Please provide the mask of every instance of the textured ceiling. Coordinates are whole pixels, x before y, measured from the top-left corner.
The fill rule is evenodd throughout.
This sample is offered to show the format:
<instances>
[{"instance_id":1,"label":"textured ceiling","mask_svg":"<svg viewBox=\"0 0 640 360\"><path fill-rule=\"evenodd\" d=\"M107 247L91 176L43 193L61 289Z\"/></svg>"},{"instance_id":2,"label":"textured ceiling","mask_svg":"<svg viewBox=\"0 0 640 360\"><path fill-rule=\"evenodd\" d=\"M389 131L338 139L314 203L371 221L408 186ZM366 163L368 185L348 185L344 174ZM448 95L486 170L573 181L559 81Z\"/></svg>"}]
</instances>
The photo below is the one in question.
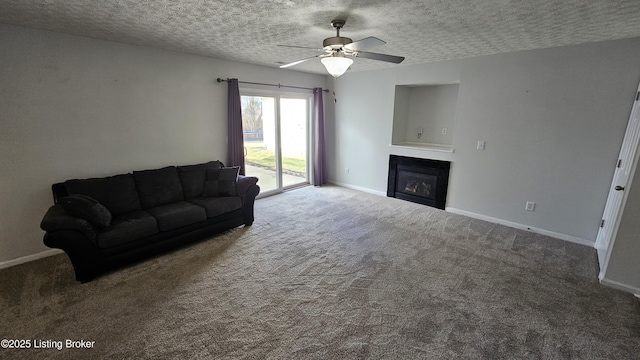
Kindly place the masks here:
<instances>
[{"instance_id":1,"label":"textured ceiling","mask_svg":"<svg viewBox=\"0 0 640 360\"><path fill-rule=\"evenodd\" d=\"M350 71L356 71L507 52L640 36L640 0L394 0L390 1L374 0L258 0L250 1L228 0L218 1L196 0L0 0L0 23L24 26L108 40L180 51L276 67L281 64L318 54L314 50L282 48L276 44L320 47L324 38L336 35L329 22L334 18L343 18L348 21L340 34L355 40L374 35L388 43L371 51L407 57L401 65L395 65L367 59L356 59ZM319 60L314 59L289 69L326 74Z\"/></svg>"}]
</instances>

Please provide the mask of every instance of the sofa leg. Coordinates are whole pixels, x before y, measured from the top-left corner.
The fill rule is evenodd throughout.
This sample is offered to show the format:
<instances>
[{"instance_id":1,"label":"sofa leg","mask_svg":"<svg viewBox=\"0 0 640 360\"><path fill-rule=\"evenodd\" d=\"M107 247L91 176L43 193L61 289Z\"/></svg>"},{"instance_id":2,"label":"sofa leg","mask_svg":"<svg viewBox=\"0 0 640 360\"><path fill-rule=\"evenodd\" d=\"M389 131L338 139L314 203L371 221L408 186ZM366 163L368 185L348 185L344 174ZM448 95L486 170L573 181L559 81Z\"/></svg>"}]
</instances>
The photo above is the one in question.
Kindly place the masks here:
<instances>
[{"instance_id":1,"label":"sofa leg","mask_svg":"<svg viewBox=\"0 0 640 360\"><path fill-rule=\"evenodd\" d=\"M85 274L81 274L83 275L76 274L76 280L83 284L91 281L95 278L93 275Z\"/></svg>"},{"instance_id":2,"label":"sofa leg","mask_svg":"<svg viewBox=\"0 0 640 360\"><path fill-rule=\"evenodd\" d=\"M76 280L82 283L86 283L92 281L95 277L97 275L98 271L96 267L86 263L87 262L74 262L72 259L72 263L75 272Z\"/></svg>"},{"instance_id":3,"label":"sofa leg","mask_svg":"<svg viewBox=\"0 0 640 360\"><path fill-rule=\"evenodd\" d=\"M76 280L82 283L88 282L94 279L99 272L100 266L100 261L97 257L94 251L68 251L67 254L72 264L76 276Z\"/></svg>"}]
</instances>

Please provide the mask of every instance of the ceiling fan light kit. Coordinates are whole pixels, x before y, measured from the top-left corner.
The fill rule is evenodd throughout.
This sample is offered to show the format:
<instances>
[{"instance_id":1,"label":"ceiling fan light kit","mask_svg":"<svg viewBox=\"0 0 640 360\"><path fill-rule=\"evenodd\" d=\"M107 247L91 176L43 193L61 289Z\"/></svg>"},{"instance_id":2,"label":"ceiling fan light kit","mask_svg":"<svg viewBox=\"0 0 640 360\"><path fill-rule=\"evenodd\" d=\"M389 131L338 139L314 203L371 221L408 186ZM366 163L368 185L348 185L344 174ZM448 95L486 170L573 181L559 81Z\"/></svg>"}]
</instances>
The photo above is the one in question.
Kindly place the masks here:
<instances>
[{"instance_id":1,"label":"ceiling fan light kit","mask_svg":"<svg viewBox=\"0 0 640 360\"><path fill-rule=\"evenodd\" d=\"M351 38L340 36L340 29L346 24L344 20L337 19L330 22L336 30L336 36L324 39L322 49L318 49L299 46L277 45L284 47L312 49L325 53L279 66L282 68L287 68L301 63L313 58L320 57L322 63L330 74L335 78L339 77L346 72L353 63L352 57L359 57L399 64L405 59L402 57L361 51L363 49L386 44L384 41L374 37L368 37L358 41L353 42Z\"/></svg>"},{"instance_id":2,"label":"ceiling fan light kit","mask_svg":"<svg viewBox=\"0 0 640 360\"><path fill-rule=\"evenodd\" d=\"M349 58L338 56L333 56L329 57L324 57L320 59L322 63L330 74L335 78L336 78L344 74L352 64L353 60Z\"/></svg>"}]
</instances>

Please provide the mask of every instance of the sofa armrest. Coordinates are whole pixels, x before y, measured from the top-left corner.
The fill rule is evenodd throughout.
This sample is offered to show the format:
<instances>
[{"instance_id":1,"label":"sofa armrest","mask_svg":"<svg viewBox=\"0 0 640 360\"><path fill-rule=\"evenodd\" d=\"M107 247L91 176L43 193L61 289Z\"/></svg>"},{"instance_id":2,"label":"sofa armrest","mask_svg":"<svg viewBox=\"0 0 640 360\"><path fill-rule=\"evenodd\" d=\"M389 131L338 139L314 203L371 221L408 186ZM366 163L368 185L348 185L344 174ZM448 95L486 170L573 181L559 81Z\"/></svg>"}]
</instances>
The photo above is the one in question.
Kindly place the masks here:
<instances>
[{"instance_id":1,"label":"sofa armrest","mask_svg":"<svg viewBox=\"0 0 640 360\"><path fill-rule=\"evenodd\" d=\"M260 193L260 187L257 185L258 179L257 177L245 176L239 176L236 186L236 191L237 195L241 198L243 206L243 213L244 221L246 226L251 226L254 220L254 204L256 196Z\"/></svg>"},{"instance_id":2,"label":"sofa armrest","mask_svg":"<svg viewBox=\"0 0 640 360\"><path fill-rule=\"evenodd\" d=\"M74 268L77 280L83 282L91 281L98 272L99 265L98 248L96 238L97 234L97 230L92 224L85 220L71 215L59 204L50 207L41 222L40 227L47 232L44 237L44 243L47 247L62 249L68 256Z\"/></svg>"},{"instance_id":3,"label":"sofa armrest","mask_svg":"<svg viewBox=\"0 0 640 360\"><path fill-rule=\"evenodd\" d=\"M90 240L95 241L97 234L97 229L90 223L86 220L70 215L59 203L50 207L40 223L41 229L48 232L52 232L64 230L74 230L80 232Z\"/></svg>"},{"instance_id":4,"label":"sofa armrest","mask_svg":"<svg viewBox=\"0 0 640 360\"><path fill-rule=\"evenodd\" d=\"M239 175L238 178L236 186L236 194L242 198L244 203L244 199L247 192L250 187L256 185L258 181L257 177Z\"/></svg>"},{"instance_id":5,"label":"sofa armrest","mask_svg":"<svg viewBox=\"0 0 640 360\"><path fill-rule=\"evenodd\" d=\"M82 283L90 281L98 274L102 264L102 262L98 254L98 249L95 240L91 240L83 233L77 230L57 230L45 233L43 242L47 247L62 249L68 256L73 266L76 275L76 279Z\"/></svg>"}]
</instances>

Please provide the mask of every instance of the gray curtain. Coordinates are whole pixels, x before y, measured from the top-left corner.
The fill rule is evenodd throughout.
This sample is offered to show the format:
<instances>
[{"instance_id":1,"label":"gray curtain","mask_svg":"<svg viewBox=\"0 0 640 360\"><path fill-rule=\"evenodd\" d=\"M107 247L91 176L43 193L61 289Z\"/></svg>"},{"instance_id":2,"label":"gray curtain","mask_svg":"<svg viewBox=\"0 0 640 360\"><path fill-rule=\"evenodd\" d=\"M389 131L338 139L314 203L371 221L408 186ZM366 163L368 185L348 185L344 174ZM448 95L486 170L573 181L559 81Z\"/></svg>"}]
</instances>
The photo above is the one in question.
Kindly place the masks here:
<instances>
[{"instance_id":1,"label":"gray curtain","mask_svg":"<svg viewBox=\"0 0 640 360\"><path fill-rule=\"evenodd\" d=\"M313 172L313 176L311 184L317 186L321 186L327 182L325 152L324 125L323 88L314 88L313 113L313 149L312 166Z\"/></svg>"},{"instance_id":2,"label":"gray curtain","mask_svg":"<svg viewBox=\"0 0 640 360\"><path fill-rule=\"evenodd\" d=\"M245 164L242 122L241 101L239 92L238 79L228 79L228 159L227 166L240 166L240 175L245 175Z\"/></svg>"}]
</instances>

